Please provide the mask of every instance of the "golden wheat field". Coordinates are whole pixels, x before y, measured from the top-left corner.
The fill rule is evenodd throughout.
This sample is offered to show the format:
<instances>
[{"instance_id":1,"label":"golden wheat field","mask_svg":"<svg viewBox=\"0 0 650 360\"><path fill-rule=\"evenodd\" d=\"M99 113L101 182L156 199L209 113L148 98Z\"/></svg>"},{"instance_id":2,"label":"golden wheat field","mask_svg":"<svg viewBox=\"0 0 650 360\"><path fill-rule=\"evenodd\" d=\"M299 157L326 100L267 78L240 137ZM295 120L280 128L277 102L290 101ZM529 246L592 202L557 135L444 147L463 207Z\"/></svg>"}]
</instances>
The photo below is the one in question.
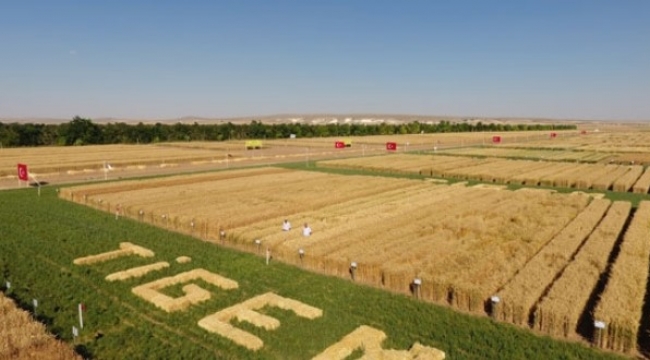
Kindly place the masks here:
<instances>
[{"instance_id":1,"label":"golden wheat field","mask_svg":"<svg viewBox=\"0 0 650 360\"><path fill-rule=\"evenodd\" d=\"M646 128L645 130L618 132L592 132L578 136L569 137L565 137L560 141L531 141L525 147L542 148L560 148L577 150L582 151L589 151L619 153L650 153L650 147L647 142L650 140L650 133ZM507 147L513 145L504 144Z\"/></svg>"},{"instance_id":2,"label":"golden wheat field","mask_svg":"<svg viewBox=\"0 0 650 360\"><path fill-rule=\"evenodd\" d=\"M264 161L269 163L281 161L301 161L320 158L329 158L385 154L385 143L395 141L400 152L430 150L434 148L455 147L491 143L492 136L499 135L505 143L529 142L548 138L548 132L513 132L485 133L457 133L330 137L321 138L263 139L261 149L247 149L245 140L235 140L220 142L199 141L162 143L142 145L102 145L58 147L12 148L0 148L0 179L16 179L16 167L17 163L28 164L29 172L44 178L80 174L102 175L107 163L119 175L122 171L168 168L212 164L216 168L224 168L230 166L244 166L249 163ZM335 141L351 141L352 146L341 149L335 149ZM575 131L557 132L562 139L577 136Z\"/></svg>"},{"instance_id":3,"label":"golden wheat field","mask_svg":"<svg viewBox=\"0 0 650 360\"><path fill-rule=\"evenodd\" d=\"M423 154L405 154L401 153L370 157L338 159L318 162L321 166L339 168L357 169L378 171L415 173L427 176L496 183L583 189L608 190L627 192L634 188L634 192L647 193L647 178L644 174L644 167L639 165L598 164L529 160L515 160L496 157L478 157Z\"/></svg>"},{"instance_id":4,"label":"golden wheat field","mask_svg":"<svg viewBox=\"0 0 650 360\"><path fill-rule=\"evenodd\" d=\"M493 305L492 315L500 320L526 326L532 318L534 328L556 336L574 337L578 320L599 277L605 270L610 253L621 233L630 210L630 203L596 199L583 193L562 194L547 190L526 188L514 191L491 185L468 186L463 183L449 185L428 181L356 175L340 175L272 167L265 167L153 179L78 186L62 189L60 197L123 216L191 235L224 246L234 247L264 256L268 250L274 261L290 263L312 271L348 278L395 292L412 293L416 278L420 299L448 305L463 311L484 314L493 296L501 299ZM293 224L292 230L283 231L281 225L286 218ZM306 223L313 230L311 236L303 236L302 229ZM641 305L636 302L630 308L639 313Z\"/></svg>"},{"instance_id":5,"label":"golden wheat field","mask_svg":"<svg viewBox=\"0 0 650 360\"><path fill-rule=\"evenodd\" d=\"M650 153L643 143L650 139L650 132L623 132L564 132L553 138L545 133L502 133L502 143L492 144L492 133L391 135L393 136L264 140L261 149L247 150L242 140L222 143L201 142L86 148L85 155L70 150L69 159L54 152L41 168L83 172L93 164L100 172L105 160L117 168L174 166L185 163L214 165L214 171L137 180L104 182L61 188L59 197L111 213L118 221L125 217L189 235L222 246L233 247L309 270L340 277L480 315L484 315L557 337L585 338L584 326L592 328L595 346L634 354L640 340L646 296L650 248L642 241L650 226L650 205L642 201L637 209L628 201L602 199L603 194L559 193L547 188L606 191L645 198L650 186L650 173L640 159ZM307 171L312 169L362 169L365 175L340 175L327 171ZM312 164L301 171L274 166L274 162L303 162ZM1 167L14 174L16 159L2 159ZM334 141L351 141L352 147L335 149ZM386 174L418 175L419 180L385 176ZM607 326L602 331L584 319L601 321ZM386 151L386 141L398 143L397 151ZM115 278L139 276L135 273L111 274ZM292 230L282 231L284 219L291 221ZM310 236L302 236L305 224L313 230ZM505 184L521 185L523 189L509 190ZM160 305L171 311L182 304ZM262 167L248 167L263 158ZM46 152L34 156L48 159ZM37 168L35 158L29 167Z\"/></svg>"}]
</instances>

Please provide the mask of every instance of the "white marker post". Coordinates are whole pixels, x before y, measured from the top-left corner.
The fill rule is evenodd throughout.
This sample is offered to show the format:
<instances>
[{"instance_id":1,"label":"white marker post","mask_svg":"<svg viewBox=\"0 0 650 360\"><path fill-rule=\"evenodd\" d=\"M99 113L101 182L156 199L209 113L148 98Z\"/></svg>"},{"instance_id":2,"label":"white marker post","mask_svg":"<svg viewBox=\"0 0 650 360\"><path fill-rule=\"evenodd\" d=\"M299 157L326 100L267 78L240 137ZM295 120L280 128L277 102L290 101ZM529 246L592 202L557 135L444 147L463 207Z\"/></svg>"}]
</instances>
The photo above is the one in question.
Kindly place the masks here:
<instances>
[{"instance_id":1,"label":"white marker post","mask_svg":"<svg viewBox=\"0 0 650 360\"><path fill-rule=\"evenodd\" d=\"M81 329L83 329L83 315L84 305L81 303L78 304L79 323Z\"/></svg>"},{"instance_id":2,"label":"white marker post","mask_svg":"<svg viewBox=\"0 0 650 360\"><path fill-rule=\"evenodd\" d=\"M36 318L37 314L38 300L34 298L32 302L33 305L34 315Z\"/></svg>"},{"instance_id":3,"label":"white marker post","mask_svg":"<svg viewBox=\"0 0 650 360\"><path fill-rule=\"evenodd\" d=\"M422 282L423 281L419 278L415 278L413 281L413 295L417 298L419 299L420 297L420 290Z\"/></svg>"},{"instance_id":4,"label":"white marker post","mask_svg":"<svg viewBox=\"0 0 650 360\"><path fill-rule=\"evenodd\" d=\"M271 254L271 252L269 248L267 246L266 253L266 265L269 265Z\"/></svg>"},{"instance_id":5,"label":"white marker post","mask_svg":"<svg viewBox=\"0 0 650 360\"><path fill-rule=\"evenodd\" d=\"M351 278L354 282L355 278L355 273L357 269L357 263L355 262L351 262L349 271L351 276Z\"/></svg>"},{"instance_id":6,"label":"white marker post","mask_svg":"<svg viewBox=\"0 0 650 360\"><path fill-rule=\"evenodd\" d=\"M6 288L8 291L11 287L11 283L8 281L6 281Z\"/></svg>"},{"instance_id":7,"label":"white marker post","mask_svg":"<svg viewBox=\"0 0 650 360\"><path fill-rule=\"evenodd\" d=\"M78 339L79 333L78 329L74 326L72 326L73 342L76 342L77 337Z\"/></svg>"},{"instance_id":8,"label":"white marker post","mask_svg":"<svg viewBox=\"0 0 650 360\"><path fill-rule=\"evenodd\" d=\"M492 318L497 318L498 308L501 301L500 297L496 296L492 296L490 297L491 305L491 311L490 313Z\"/></svg>"},{"instance_id":9,"label":"white marker post","mask_svg":"<svg viewBox=\"0 0 650 360\"><path fill-rule=\"evenodd\" d=\"M36 178L36 175L28 172L28 179L31 178L34 180L37 185L38 193L39 198L41 194L41 185L40 181ZM29 186L29 180L27 180L27 186Z\"/></svg>"},{"instance_id":10,"label":"white marker post","mask_svg":"<svg viewBox=\"0 0 650 360\"><path fill-rule=\"evenodd\" d=\"M606 328L606 324L604 321L600 321L596 320L595 322L594 320L594 337L593 341L597 346L601 347L603 342L604 332Z\"/></svg>"}]
</instances>

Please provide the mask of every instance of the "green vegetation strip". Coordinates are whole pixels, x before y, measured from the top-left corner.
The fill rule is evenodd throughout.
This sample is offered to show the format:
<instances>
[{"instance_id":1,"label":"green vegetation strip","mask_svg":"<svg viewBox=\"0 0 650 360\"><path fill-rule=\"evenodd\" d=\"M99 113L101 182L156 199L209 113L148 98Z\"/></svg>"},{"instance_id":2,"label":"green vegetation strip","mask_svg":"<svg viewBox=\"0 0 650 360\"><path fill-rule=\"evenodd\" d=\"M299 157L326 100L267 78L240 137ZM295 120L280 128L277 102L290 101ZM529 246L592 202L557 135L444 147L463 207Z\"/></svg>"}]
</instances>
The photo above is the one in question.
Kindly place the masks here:
<instances>
[{"instance_id":1,"label":"green vegetation strip","mask_svg":"<svg viewBox=\"0 0 650 360\"><path fill-rule=\"evenodd\" d=\"M114 216L58 199L53 188L45 187L38 198L35 188L0 192L0 269L2 273L2 289L22 307L31 310L32 299L39 300L35 316L65 341L73 342L71 327L78 326L77 304L84 303L86 307L84 327L75 341L77 350L87 358L106 359L212 359L217 358L310 359L361 325L368 325L387 333L384 349L407 349L416 341L445 351L449 359L613 359L616 355L597 351L580 344L557 341L487 319L456 313L446 308L355 284L350 281L308 273L297 268L273 262L267 266L262 258L238 252L126 219L115 220ZM237 325L261 338L265 342L261 351L253 352L200 328L196 323L203 317L266 292L271 292L323 309L323 316L314 320L308 320L278 309L267 309L263 312L280 320L281 326L273 331L265 331L243 323ZM131 287L196 268L202 268L240 282L238 290L224 291L203 282L197 284L211 291L212 298L185 311L168 314L132 294ZM133 257L115 259L100 265L75 266L72 259L114 250L125 240L150 249L157 255L149 259ZM103 278L111 272L158 261L169 261L169 268L125 281L108 282ZM179 264L173 260L182 255L192 257L191 263ZM170 289L170 295L177 295L177 289Z\"/></svg>"}]
</instances>

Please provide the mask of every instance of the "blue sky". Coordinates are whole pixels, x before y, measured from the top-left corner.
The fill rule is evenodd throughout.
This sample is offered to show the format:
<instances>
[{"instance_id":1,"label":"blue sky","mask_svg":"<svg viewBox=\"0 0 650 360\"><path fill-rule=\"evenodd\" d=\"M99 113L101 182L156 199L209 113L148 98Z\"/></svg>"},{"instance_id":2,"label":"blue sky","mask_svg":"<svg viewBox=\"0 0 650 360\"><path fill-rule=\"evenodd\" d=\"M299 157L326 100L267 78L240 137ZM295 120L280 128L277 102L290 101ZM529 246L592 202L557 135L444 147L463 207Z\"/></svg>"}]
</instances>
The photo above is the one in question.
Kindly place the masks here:
<instances>
[{"instance_id":1,"label":"blue sky","mask_svg":"<svg viewBox=\"0 0 650 360\"><path fill-rule=\"evenodd\" d=\"M68 118L74 116L160 119L187 116L222 117L265 115L287 113L370 113L502 117L533 117L650 120L650 0L525 0L371 1L349 0L307 1L137 1L4 0L0 2L0 117L45 117Z\"/></svg>"}]
</instances>

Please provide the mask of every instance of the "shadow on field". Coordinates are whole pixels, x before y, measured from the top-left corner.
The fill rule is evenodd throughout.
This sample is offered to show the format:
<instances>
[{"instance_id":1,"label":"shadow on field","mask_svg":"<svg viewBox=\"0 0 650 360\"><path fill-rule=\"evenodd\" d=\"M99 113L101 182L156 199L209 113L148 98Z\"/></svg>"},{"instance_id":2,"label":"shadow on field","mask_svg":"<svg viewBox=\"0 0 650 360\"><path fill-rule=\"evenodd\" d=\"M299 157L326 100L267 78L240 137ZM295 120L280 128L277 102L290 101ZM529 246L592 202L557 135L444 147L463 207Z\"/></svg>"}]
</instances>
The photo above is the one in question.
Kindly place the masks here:
<instances>
[{"instance_id":1,"label":"shadow on field","mask_svg":"<svg viewBox=\"0 0 650 360\"><path fill-rule=\"evenodd\" d=\"M88 350L86 346L82 345L76 345L73 350L85 360L89 360L94 359L92 352Z\"/></svg>"},{"instance_id":2,"label":"shadow on field","mask_svg":"<svg viewBox=\"0 0 650 360\"><path fill-rule=\"evenodd\" d=\"M650 268L648 278L646 282L646 290L644 300L644 304L642 310L641 322L637 336L637 342L639 347L639 351L647 358L650 358L650 337L648 337L650 330L650 288L647 286L650 286Z\"/></svg>"},{"instance_id":3,"label":"shadow on field","mask_svg":"<svg viewBox=\"0 0 650 360\"><path fill-rule=\"evenodd\" d=\"M45 181L42 181L38 182L33 182L29 183L30 188L31 187L35 187L44 186L49 184L49 182Z\"/></svg>"}]
</instances>

